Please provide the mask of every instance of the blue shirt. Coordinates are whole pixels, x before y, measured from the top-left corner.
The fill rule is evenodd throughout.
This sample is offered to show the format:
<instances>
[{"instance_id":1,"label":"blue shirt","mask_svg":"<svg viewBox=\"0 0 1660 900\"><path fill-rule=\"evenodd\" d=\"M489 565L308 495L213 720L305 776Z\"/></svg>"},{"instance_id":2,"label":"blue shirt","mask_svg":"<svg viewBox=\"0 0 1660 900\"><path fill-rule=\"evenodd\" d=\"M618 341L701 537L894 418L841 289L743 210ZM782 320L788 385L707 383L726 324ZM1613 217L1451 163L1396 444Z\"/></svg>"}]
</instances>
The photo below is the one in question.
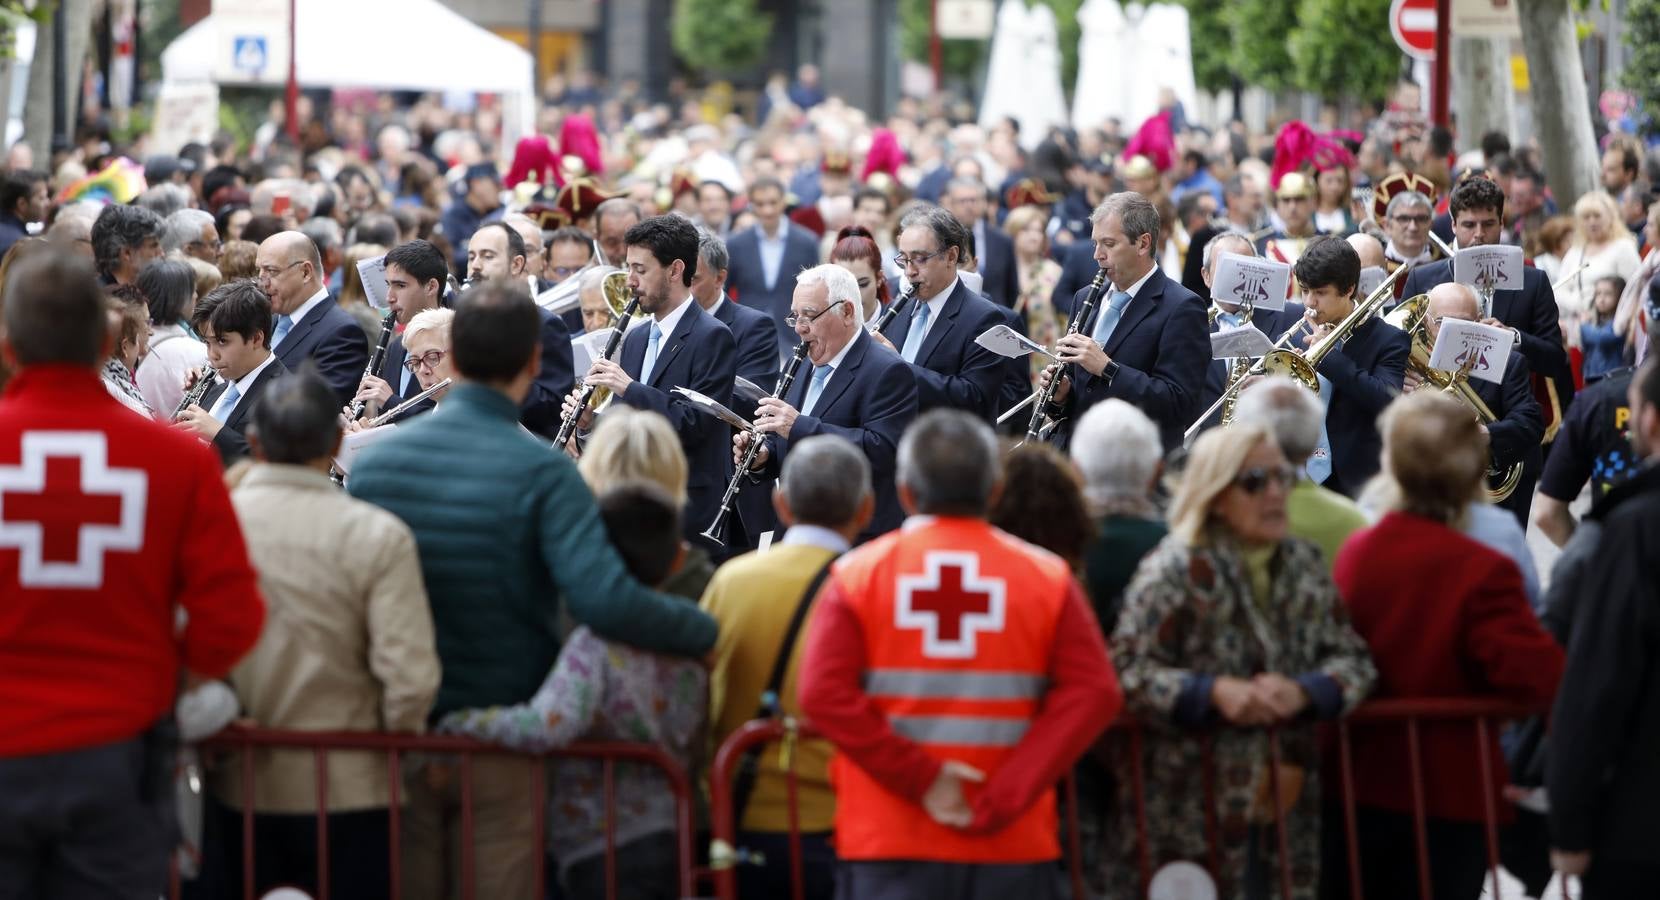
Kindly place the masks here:
<instances>
[{"instance_id":1,"label":"blue shirt","mask_svg":"<svg viewBox=\"0 0 1660 900\"><path fill-rule=\"evenodd\" d=\"M1584 353L1583 374L1587 382L1623 366L1625 338L1615 332L1614 320L1610 318L1604 325L1586 321L1580 327L1580 338Z\"/></svg>"},{"instance_id":2,"label":"blue shirt","mask_svg":"<svg viewBox=\"0 0 1660 900\"><path fill-rule=\"evenodd\" d=\"M769 237L762 226L757 225L757 232L764 279L769 291L775 288L778 281L789 234L790 224L788 220L780 219L777 237Z\"/></svg>"}]
</instances>

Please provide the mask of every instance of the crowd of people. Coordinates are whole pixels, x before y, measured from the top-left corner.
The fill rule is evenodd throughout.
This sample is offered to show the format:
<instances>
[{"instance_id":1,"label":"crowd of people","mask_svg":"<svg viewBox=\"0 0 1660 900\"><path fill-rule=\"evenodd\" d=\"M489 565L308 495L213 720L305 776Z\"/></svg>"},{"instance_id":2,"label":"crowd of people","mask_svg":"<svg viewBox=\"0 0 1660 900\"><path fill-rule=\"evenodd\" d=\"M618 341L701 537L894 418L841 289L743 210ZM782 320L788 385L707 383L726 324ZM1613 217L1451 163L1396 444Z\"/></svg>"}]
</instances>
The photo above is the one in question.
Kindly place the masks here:
<instances>
[{"instance_id":1,"label":"crowd of people","mask_svg":"<svg viewBox=\"0 0 1660 900\"><path fill-rule=\"evenodd\" d=\"M651 744L701 780L713 750L751 718L799 717L820 736L754 750L738 769L738 880L743 897L788 897L796 829L807 897L1065 897L1057 781L1074 772L1082 865L1090 896L1138 897L1165 863L1200 862L1228 898L1418 897L1420 848L1436 896L1478 897L1495 813L1507 866L1538 897L1554 871L1582 877L1586 899L1648 897L1660 875L1651 833L1656 805L1656 458L1660 451L1660 257L1641 147L1609 141L1599 190L1556 218L1535 151L1488 135L1470 155L1399 114L1355 134L1288 123L1272 142L1230 126L1209 134L1169 107L1132 135L1111 124L1027 140L1011 122L986 131L909 100L880 123L814 91L777 91L761 124L560 86L532 137L500 149L491 108L301 103L301 146L265 127L252 147L138 148L145 184L96 136L37 171L14 150L0 197L0 695L0 897L156 896L173 859L188 897L295 886L317 892L319 828L326 826L330 896L387 897L394 837L406 896L530 898L545 863L560 897L605 897L611 835L622 897L679 896L675 794L650 765L530 757L409 754L395 791L382 753L253 750L251 794L240 756L179 753L233 723L282 730L460 734L532 754L587 740ZM1331 726L1369 699L1488 697L1538 717L1503 734L1454 720L1419 725L1421 807L1399 727L1355 725L1346 798ZM1437 337L1459 320L1509 331L1501 381L1469 381L1429 366ZM1503 243L1527 248L1521 289L1484 292L1454 280L1453 250ZM1240 256L1288 266L1289 296L1252 306L1216 299L1224 261ZM1296 364L1271 370L1215 341L1251 328L1289 348ZM1566 550L1546 591L1524 534L1530 523ZM1354 802L1359 871L1351 871L1343 800ZM244 812L252 809L253 872L244 871Z\"/></svg>"}]
</instances>

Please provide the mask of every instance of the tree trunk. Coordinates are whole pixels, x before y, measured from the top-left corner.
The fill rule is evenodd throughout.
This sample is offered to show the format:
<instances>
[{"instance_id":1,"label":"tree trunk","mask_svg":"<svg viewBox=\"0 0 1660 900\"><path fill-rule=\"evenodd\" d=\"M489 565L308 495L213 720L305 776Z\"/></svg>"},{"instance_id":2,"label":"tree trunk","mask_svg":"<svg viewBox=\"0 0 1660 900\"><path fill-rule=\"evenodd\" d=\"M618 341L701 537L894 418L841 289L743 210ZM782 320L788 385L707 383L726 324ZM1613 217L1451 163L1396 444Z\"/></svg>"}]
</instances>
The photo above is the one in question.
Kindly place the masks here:
<instances>
[{"instance_id":1,"label":"tree trunk","mask_svg":"<svg viewBox=\"0 0 1660 900\"><path fill-rule=\"evenodd\" d=\"M1508 136L1513 132L1512 95L1507 57L1494 39L1481 37L1455 39L1454 46L1452 86L1453 90L1453 109L1457 117L1458 149L1462 151L1478 148L1482 137L1489 132L1497 131Z\"/></svg>"},{"instance_id":2,"label":"tree trunk","mask_svg":"<svg viewBox=\"0 0 1660 900\"><path fill-rule=\"evenodd\" d=\"M54 42L52 33L55 23L49 20L38 27L34 55L31 63L24 114L24 140L32 147L37 168L48 169L53 135L54 86L53 71ZM72 143L76 129L84 61L91 39L95 0L60 0L54 15L65 17L67 121L68 138Z\"/></svg>"},{"instance_id":3,"label":"tree trunk","mask_svg":"<svg viewBox=\"0 0 1660 900\"><path fill-rule=\"evenodd\" d=\"M1584 74L1569 0L1531 0L1518 4L1525 54L1527 59L1535 129L1546 168L1546 176L1559 209L1570 209L1580 195L1598 188L1599 162Z\"/></svg>"}]
</instances>

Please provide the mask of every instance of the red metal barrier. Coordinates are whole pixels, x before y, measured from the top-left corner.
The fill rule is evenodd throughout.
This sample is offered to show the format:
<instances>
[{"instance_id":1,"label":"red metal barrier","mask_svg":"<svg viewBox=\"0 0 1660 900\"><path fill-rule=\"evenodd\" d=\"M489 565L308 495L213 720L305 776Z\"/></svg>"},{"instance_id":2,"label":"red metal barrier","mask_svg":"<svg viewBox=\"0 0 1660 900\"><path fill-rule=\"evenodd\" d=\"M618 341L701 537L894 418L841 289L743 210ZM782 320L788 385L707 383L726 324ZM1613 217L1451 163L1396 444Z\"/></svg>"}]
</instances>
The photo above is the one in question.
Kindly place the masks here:
<instances>
[{"instance_id":1,"label":"red metal barrier","mask_svg":"<svg viewBox=\"0 0 1660 900\"><path fill-rule=\"evenodd\" d=\"M472 760L477 754L519 756L529 759L556 758L599 759L603 765L606 819L604 860L608 898L617 896L615 763L622 761L650 764L665 773L675 797L679 856L678 879L682 896L695 895L694 828L691 783L688 773L664 751L652 745L617 743L581 743L539 754L526 754L469 738L437 735L410 735L355 732L300 732L232 727L201 744L204 753L260 749L311 750L316 770L317 846L317 900L329 900L328 793L328 754L337 751L380 751L387 755L390 799L389 895L396 900L401 896L400 808L402 754L413 752L450 754L460 757L461 783L461 823L460 880L463 899L473 900L476 891L473 881ZM242 824L243 900L255 900L254 845L254 753L241 752ZM543 765L532 767L533 836L539 855L545 857L546 807ZM537 862L536 897L544 896L546 872ZM176 900L180 894L175 881L171 895Z\"/></svg>"},{"instance_id":2,"label":"red metal barrier","mask_svg":"<svg viewBox=\"0 0 1660 900\"><path fill-rule=\"evenodd\" d=\"M1404 727L1409 748L1406 764L1411 772L1413 817L1420 896L1431 898L1428 862L1427 819L1419 738L1421 723L1473 722L1483 782L1484 822L1492 898L1500 897L1497 799L1493 796L1488 746L1495 723L1529 717L1531 710L1482 697L1414 700L1383 700L1367 703L1337 724L1338 771L1324 773L1328 781L1335 776L1343 786L1343 826L1346 839L1352 900L1363 900L1351 743L1353 728ZM736 856L738 824L731 800L735 769L747 750L759 744L780 741L785 749L801 738L817 737L808 725L788 720L754 720L734 732L718 749L709 773L712 833L711 864L716 895L723 900L738 898L735 866L743 863ZM1154 864L1149 839L1140 729L1121 724L1130 742L1131 796L1138 833L1135 860L1143 896L1152 877ZM1206 869L1215 877L1220 865L1214 747L1209 735L1201 735L1202 777L1205 800ZM1086 897L1079 844L1075 781L1069 777L1061 786L1066 802L1064 850L1074 897ZM791 755L784 768L791 816L792 900L803 898L799 833L794 821L797 777ZM1281 898L1291 898L1291 864L1287 818L1276 801L1273 806ZM1275 799L1280 796L1279 768L1281 750L1278 733L1268 730L1270 790ZM1561 897L1570 897L1564 878Z\"/></svg>"}]
</instances>

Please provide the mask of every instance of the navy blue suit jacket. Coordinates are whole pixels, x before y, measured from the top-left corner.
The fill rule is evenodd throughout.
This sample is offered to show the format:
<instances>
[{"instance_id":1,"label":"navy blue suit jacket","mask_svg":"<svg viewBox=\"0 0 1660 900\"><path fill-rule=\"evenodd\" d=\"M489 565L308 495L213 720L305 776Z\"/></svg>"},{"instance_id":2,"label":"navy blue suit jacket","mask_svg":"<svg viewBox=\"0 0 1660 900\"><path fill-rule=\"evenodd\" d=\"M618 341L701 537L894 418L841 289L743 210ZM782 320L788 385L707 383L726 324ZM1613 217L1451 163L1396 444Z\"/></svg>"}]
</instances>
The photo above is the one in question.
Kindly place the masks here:
<instances>
[{"instance_id":1,"label":"navy blue suit jacket","mask_svg":"<svg viewBox=\"0 0 1660 900\"><path fill-rule=\"evenodd\" d=\"M986 330L1004 322L1004 314L989 300L973 291L959 278L939 314L939 321L932 323L923 339L912 368L916 378L919 408L922 413L938 407L962 409L990 421L994 419L1005 379L1010 370L1004 358L976 344L975 339ZM920 304L911 303L892 321L884 334L897 350L902 350Z\"/></svg>"},{"instance_id":2,"label":"navy blue suit jacket","mask_svg":"<svg viewBox=\"0 0 1660 900\"><path fill-rule=\"evenodd\" d=\"M1575 391L1568 355L1561 338L1558 307L1547 275L1531 265L1523 269L1523 286L1521 290L1497 290L1493 294L1492 315L1505 325L1519 330L1521 339L1518 350L1527 359L1531 372L1550 379L1556 386L1564 413ZM1453 281L1452 260L1441 260L1415 267L1406 276L1402 296L1408 298L1427 292L1435 286Z\"/></svg>"},{"instance_id":3,"label":"navy blue suit jacket","mask_svg":"<svg viewBox=\"0 0 1660 900\"><path fill-rule=\"evenodd\" d=\"M1495 467L1503 469L1517 463L1522 465L1521 479L1511 496L1498 505L1514 514L1525 531L1527 525L1533 491L1543 466L1543 450L1541 444L1545 428L1543 413L1533 393L1531 374L1526 358L1512 350L1501 384L1475 379L1469 382L1497 419L1488 426L1491 457Z\"/></svg>"},{"instance_id":4,"label":"navy blue suit jacket","mask_svg":"<svg viewBox=\"0 0 1660 900\"><path fill-rule=\"evenodd\" d=\"M983 288L985 293L994 303L1010 308L1019 294L1018 273L1015 260L1012 240L1008 234L990 223L984 225L985 245L977 248L980 272L983 276Z\"/></svg>"},{"instance_id":5,"label":"navy blue suit jacket","mask_svg":"<svg viewBox=\"0 0 1660 900\"><path fill-rule=\"evenodd\" d=\"M1057 445L1064 446L1070 441L1071 425L1097 402L1116 397L1137 407L1158 425L1165 451L1180 445L1183 433L1202 409L1198 404L1210 359L1206 307L1198 297L1156 269L1126 308L1103 348L1120 369L1113 379L1093 376L1075 363L1066 367L1072 385L1059 410L1068 418L1060 427ZM1095 320L1111 294L1110 284L1081 332L1093 335ZM1073 304L1082 303L1087 286L1071 299Z\"/></svg>"},{"instance_id":6,"label":"navy blue suit jacket","mask_svg":"<svg viewBox=\"0 0 1660 900\"><path fill-rule=\"evenodd\" d=\"M541 321L541 367L527 394L521 409L521 423L530 430L550 438L557 434L562 418L562 402L574 386L573 359L570 334L562 318L538 307L538 314Z\"/></svg>"},{"instance_id":7,"label":"navy blue suit jacket","mask_svg":"<svg viewBox=\"0 0 1660 900\"><path fill-rule=\"evenodd\" d=\"M870 462L875 502L874 518L858 539L864 541L898 527L905 517L897 497L895 482L897 448L903 432L918 415L918 383L912 373L916 370L893 352L878 344L861 328L845 357L826 385L811 414L797 416L788 439L768 435L769 459L762 471L763 478L776 478L792 444L819 434L832 434L850 440ZM784 399L797 410L804 404L812 373L809 359ZM745 530L755 538L774 525L747 522Z\"/></svg>"},{"instance_id":8,"label":"navy blue suit jacket","mask_svg":"<svg viewBox=\"0 0 1660 900\"><path fill-rule=\"evenodd\" d=\"M1253 309L1252 324L1272 342L1278 339L1284 331L1304 316L1305 308L1302 304L1288 302L1283 310ZM1226 386L1229 367L1226 360L1212 358L1208 366L1203 391L1200 396L1195 416L1210 408L1217 400ZM1220 424L1221 410L1217 411L1206 420L1206 429ZM1211 329L1212 335L1220 330L1222 326L1219 321ZM1301 348L1300 343L1295 346Z\"/></svg>"},{"instance_id":9,"label":"navy blue suit jacket","mask_svg":"<svg viewBox=\"0 0 1660 900\"><path fill-rule=\"evenodd\" d=\"M663 336L649 383L635 381L617 401L634 408L652 411L666 417L679 437L688 462L688 501L683 513L683 534L707 547L699 536L714 519L732 470L731 430L727 424L701 411L672 390L684 386L729 406L736 372L736 348L731 332L688 297L685 302L689 304L673 333ZM618 362L630 377L638 379L642 369L650 332L650 322L632 330L624 337Z\"/></svg>"},{"instance_id":10,"label":"navy blue suit jacket","mask_svg":"<svg viewBox=\"0 0 1660 900\"><path fill-rule=\"evenodd\" d=\"M228 467L238 460L251 454L250 446L245 437L251 414L267 387L276 379L284 376L289 372L278 358L272 362L251 384L211 442L220 455L222 464ZM203 397L200 403L201 408L210 412L227 389L227 383L222 378Z\"/></svg>"},{"instance_id":11,"label":"navy blue suit jacket","mask_svg":"<svg viewBox=\"0 0 1660 900\"><path fill-rule=\"evenodd\" d=\"M294 323L274 352L287 370L295 372L307 358L313 361L320 375L336 394L341 406L349 404L355 394L369 360L368 339L358 321L338 305L334 297L329 296L308 312L303 319Z\"/></svg>"},{"instance_id":12,"label":"navy blue suit jacket","mask_svg":"<svg viewBox=\"0 0 1660 900\"><path fill-rule=\"evenodd\" d=\"M778 381L781 364L773 324L765 312L737 304L726 297L714 311L713 317L725 325L734 337L737 350L736 374L745 378L771 393Z\"/></svg>"},{"instance_id":13,"label":"navy blue suit jacket","mask_svg":"<svg viewBox=\"0 0 1660 900\"><path fill-rule=\"evenodd\" d=\"M742 304L765 314L774 324L779 359L787 356L798 342L798 335L783 322L789 311L798 273L819 263L818 242L809 230L786 220L786 243L776 282L768 287L760 249L760 227L754 226L735 233L726 240L729 256L727 286L729 294Z\"/></svg>"},{"instance_id":14,"label":"navy blue suit jacket","mask_svg":"<svg viewBox=\"0 0 1660 900\"><path fill-rule=\"evenodd\" d=\"M1358 326L1343 346L1332 350L1322 360L1316 372L1333 383L1325 421L1332 454L1332 477L1324 486L1354 498L1380 467L1381 441L1376 419L1402 391L1406 363L1410 353L1410 338L1406 333L1375 317Z\"/></svg>"}]
</instances>

